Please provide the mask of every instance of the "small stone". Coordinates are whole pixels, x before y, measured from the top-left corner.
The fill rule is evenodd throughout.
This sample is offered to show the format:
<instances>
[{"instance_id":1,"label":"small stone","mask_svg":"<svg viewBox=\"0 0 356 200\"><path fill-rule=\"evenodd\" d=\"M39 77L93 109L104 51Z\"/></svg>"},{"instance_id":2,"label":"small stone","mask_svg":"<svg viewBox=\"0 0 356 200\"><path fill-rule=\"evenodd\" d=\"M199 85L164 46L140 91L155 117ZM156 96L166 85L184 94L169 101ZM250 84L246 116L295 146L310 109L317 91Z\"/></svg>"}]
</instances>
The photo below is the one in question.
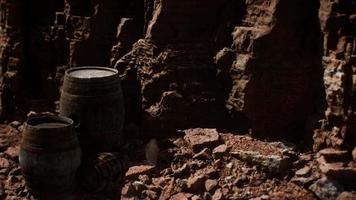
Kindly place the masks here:
<instances>
[{"instance_id":1,"label":"small stone","mask_svg":"<svg viewBox=\"0 0 356 200\"><path fill-rule=\"evenodd\" d=\"M134 181L132 184L132 185L136 191L140 192L144 190L145 188L146 190L146 187L144 183L140 181Z\"/></svg>"},{"instance_id":2,"label":"small stone","mask_svg":"<svg viewBox=\"0 0 356 200\"><path fill-rule=\"evenodd\" d=\"M320 156L324 156L327 162L338 162L347 161L349 159L349 155L347 151L345 150L340 150L332 148L327 148L318 152L319 157Z\"/></svg>"},{"instance_id":3,"label":"small stone","mask_svg":"<svg viewBox=\"0 0 356 200\"><path fill-rule=\"evenodd\" d=\"M291 179L291 183L292 182L298 185L304 186L311 185L317 178L313 176L309 177L294 177Z\"/></svg>"},{"instance_id":4,"label":"small stone","mask_svg":"<svg viewBox=\"0 0 356 200\"><path fill-rule=\"evenodd\" d=\"M158 193L160 192L162 188L160 186L150 185L146 185L147 189L155 192Z\"/></svg>"},{"instance_id":5,"label":"small stone","mask_svg":"<svg viewBox=\"0 0 356 200\"><path fill-rule=\"evenodd\" d=\"M1 138L0 139L0 152L2 152L6 150L9 146L8 141Z\"/></svg>"},{"instance_id":6,"label":"small stone","mask_svg":"<svg viewBox=\"0 0 356 200\"><path fill-rule=\"evenodd\" d=\"M239 159L253 164L256 166L258 166L263 170L273 174L284 174L289 170L291 169L292 163L292 159L286 156L274 155L263 155L259 152L255 151L241 151L237 150L229 153L231 154L231 155Z\"/></svg>"},{"instance_id":7,"label":"small stone","mask_svg":"<svg viewBox=\"0 0 356 200\"><path fill-rule=\"evenodd\" d=\"M310 186L309 188L315 195L321 199L326 200L334 200L343 192L343 188L336 182L326 177L323 177Z\"/></svg>"},{"instance_id":8,"label":"small stone","mask_svg":"<svg viewBox=\"0 0 356 200\"><path fill-rule=\"evenodd\" d=\"M354 192L343 192L338 196L336 200L355 200L356 198L356 192L352 191Z\"/></svg>"},{"instance_id":9,"label":"small stone","mask_svg":"<svg viewBox=\"0 0 356 200\"><path fill-rule=\"evenodd\" d=\"M212 197L210 193L206 192L204 192L203 197L203 199L211 199Z\"/></svg>"},{"instance_id":10,"label":"small stone","mask_svg":"<svg viewBox=\"0 0 356 200\"><path fill-rule=\"evenodd\" d=\"M121 199L135 199L135 196L138 200L138 197L136 197L136 193L134 188L133 188L132 184L129 183L127 184L122 188L121 193Z\"/></svg>"},{"instance_id":11,"label":"small stone","mask_svg":"<svg viewBox=\"0 0 356 200\"><path fill-rule=\"evenodd\" d=\"M139 176L139 175L148 174L152 173L152 172L155 168L155 166L149 165L137 165L139 166L134 166L129 168L127 172L125 173L125 177L128 178L135 178Z\"/></svg>"},{"instance_id":12,"label":"small stone","mask_svg":"<svg viewBox=\"0 0 356 200\"><path fill-rule=\"evenodd\" d=\"M198 176L194 176L189 178L187 182L188 189L194 192L196 192L201 191L204 187L205 182L206 178L204 175L200 175Z\"/></svg>"},{"instance_id":13,"label":"small stone","mask_svg":"<svg viewBox=\"0 0 356 200\"><path fill-rule=\"evenodd\" d=\"M261 198L261 200L269 200L270 199L268 195L263 195L259 198Z\"/></svg>"},{"instance_id":14,"label":"small stone","mask_svg":"<svg viewBox=\"0 0 356 200\"><path fill-rule=\"evenodd\" d=\"M309 174L310 170L311 171L310 167L307 166L303 168L296 171L295 174L295 175L299 176L303 176Z\"/></svg>"},{"instance_id":15,"label":"small stone","mask_svg":"<svg viewBox=\"0 0 356 200\"><path fill-rule=\"evenodd\" d=\"M215 189L218 184L218 181L214 179L209 179L205 181L205 188L207 192L209 192Z\"/></svg>"},{"instance_id":16,"label":"small stone","mask_svg":"<svg viewBox=\"0 0 356 200\"><path fill-rule=\"evenodd\" d=\"M25 128L25 125L23 124L21 125L17 128L18 131L23 132L24 132Z\"/></svg>"},{"instance_id":17,"label":"small stone","mask_svg":"<svg viewBox=\"0 0 356 200\"><path fill-rule=\"evenodd\" d=\"M214 147L213 154L216 156L222 156L225 152L226 154L227 149L227 145L223 144L221 145L220 145L215 148Z\"/></svg>"},{"instance_id":18,"label":"small stone","mask_svg":"<svg viewBox=\"0 0 356 200\"><path fill-rule=\"evenodd\" d=\"M176 176L174 177L179 177L187 174L188 172L189 174L189 166L186 162L184 165L176 170L172 170L174 175Z\"/></svg>"},{"instance_id":19,"label":"small stone","mask_svg":"<svg viewBox=\"0 0 356 200\"><path fill-rule=\"evenodd\" d=\"M162 191L161 192L159 199L162 200L167 200L171 198L171 196L175 193L174 188L174 181L172 178L164 187Z\"/></svg>"},{"instance_id":20,"label":"small stone","mask_svg":"<svg viewBox=\"0 0 356 200\"><path fill-rule=\"evenodd\" d=\"M304 154L300 156L299 159L305 161L311 161L313 159L312 156L313 155L308 154Z\"/></svg>"},{"instance_id":21,"label":"small stone","mask_svg":"<svg viewBox=\"0 0 356 200\"><path fill-rule=\"evenodd\" d=\"M18 160L19 150L19 146L15 146L17 147L9 147L4 153L8 155L11 159L17 162Z\"/></svg>"},{"instance_id":22,"label":"small stone","mask_svg":"<svg viewBox=\"0 0 356 200\"><path fill-rule=\"evenodd\" d=\"M352 156L354 161L356 162L356 146L352 152Z\"/></svg>"},{"instance_id":23,"label":"small stone","mask_svg":"<svg viewBox=\"0 0 356 200\"><path fill-rule=\"evenodd\" d=\"M165 168L167 169L163 169L160 173L160 175L167 176L173 173L172 169L170 168Z\"/></svg>"},{"instance_id":24,"label":"small stone","mask_svg":"<svg viewBox=\"0 0 356 200\"><path fill-rule=\"evenodd\" d=\"M175 184L176 182L175 186L175 190L178 192L182 192L186 190L187 188L187 180L185 179L176 179Z\"/></svg>"},{"instance_id":25,"label":"small stone","mask_svg":"<svg viewBox=\"0 0 356 200\"><path fill-rule=\"evenodd\" d=\"M9 124L9 125L15 128L17 128L22 124L18 121L14 121L10 123Z\"/></svg>"},{"instance_id":26,"label":"small stone","mask_svg":"<svg viewBox=\"0 0 356 200\"><path fill-rule=\"evenodd\" d=\"M172 143L177 147L184 147L186 143L186 142L183 138L179 138L177 139Z\"/></svg>"},{"instance_id":27,"label":"small stone","mask_svg":"<svg viewBox=\"0 0 356 200\"><path fill-rule=\"evenodd\" d=\"M235 181L235 185L239 188L243 188L244 184L248 182L249 181L247 177L248 176L243 175L241 176L239 176Z\"/></svg>"},{"instance_id":28,"label":"small stone","mask_svg":"<svg viewBox=\"0 0 356 200\"><path fill-rule=\"evenodd\" d=\"M219 189L221 188L217 189L211 199L214 200L221 200L223 196L221 189Z\"/></svg>"},{"instance_id":29,"label":"small stone","mask_svg":"<svg viewBox=\"0 0 356 200\"><path fill-rule=\"evenodd\" d=\"M198 152L205 148L209 148L213 147L219 143L219 135L216 129L207 129L198 128L194 129L191 129L185 130L185 134L184 139L189 143L192 148L194 152Z\"/></svg>"},{"instance_id":30,"label":"small stone","mask_svg":"<svg viewBox=\"0 0 356 200\"><path fill-rule=\"evenodd\" d=\"M191 197L191 200L201 200L201 198L199 196L195 195Z\"/></svg>"},{"instance_id":31,"label":"small stone","mask_svg":"<svg viewBox=\"0 0 356 200\"><path fill-rule=\"evenodd\" d=\"M344 183L351 182L355 182L356 180L356 167L351 165L350 166L344 165L346 164L341 162L331 163L327 163L324 158L325 157L321 157L317 159L317 160L319 164L319 169L327 176L332 178L336 180L343 181Z\"/></svg>"},{"instance_id":32,"label":"small stone","mask_svg":"<svg viewBox=\"0 0 356 200\"><path fill-rule=\"evenodd\" d=\"M139 175L138 179L143 183L146 184L150 184L151 182L150 181L150 177L149 179L148 175Z\"/></svg>"},{"instance_id":33,"label":"small stone","mask_svg":"<svg viewBox=\"0 0 356 200\"><path fill-rule=\"evenodd\" d=\"M212 159L211 152L212 151L208 148L204 148L203 150L193 156L194 159L207 160Z\"/></svg>"},{"instance_id":34,"label":"small stone","mask_svg":"<svg viewBox=\"0 0 356 200\"><path fill-rule=\"evenodd\" d=\"M0 169L4 169L5 167L5 169L9 167L10 165L9 161L8 160L4 158L0 158Z\"/></svg>"},{"instance_id":35,"label":"small stone","mask_svg":"<svg viewBox=\"0 0 356 200\"><path fill-rule=\"evenodd\" d=\"M226 177L225 178L225 183L228 184L232 184L233 180L233 176L228 176Z\"/></svg>"},{"instance_id":36,"label":"small stone","mask_svg":"<svg viewBox=\"0 0 356 200\"><path fill-rule=\"evenodd\" d=\"M9 173L9 175L16 176L22 175L22 172L20 167L16 167L12 169Z\"/></svg>"},{"instance_id":37,"label":"small stone","mask_svg":"<svg viewBox=\"0 0 356 200\"><path fill-rule=\"evenodd\" d=\"M179 193L174 195L169 199L172 200L189 200L189 198L193 196L192 194L186 193Z\"/></svg>"},{"instance_id":38,"label":"small stone","mask_svg":"<svg viewBox=\"0 0 356 200\"><path fill-rule=\"evenodd\" d=\"M188 199L185 195L184 193L180 193L173 195L171 198L171 200L188 200Z\"/></svg>"},{"instance_id":39,"label":"small stone","mask_svg":"<svg viewBox=\"0 0 356 200\"><path fill-rule=\"evenodd\" d=\"M144 194L151 199L158 199L157 192L150 190L146 190L142 192L144 193Z\"/></svg>"},{"instance_id":40,"label":"small stone","mask_svg":"<svg viewBox=\"0 0 356 200\"><path fill-rule=\"evenodd\" d=\"M226 168L231 169L232 169L233 165L233 163L231 162L227 164L226 163Z\"/></svg>"},{"instance_id":41,"label":"small stone","mask_svg":"<svg viewBox=\"0 0 356 200\"><path fill-rule=\"evenodd\" d=\"M171 179L173 178L167 177L160 177L156 178L152 178L152 183L156 186L161 187L165 187L167 184L168 183L173 180Z\"/></svg>"}]
</instances>

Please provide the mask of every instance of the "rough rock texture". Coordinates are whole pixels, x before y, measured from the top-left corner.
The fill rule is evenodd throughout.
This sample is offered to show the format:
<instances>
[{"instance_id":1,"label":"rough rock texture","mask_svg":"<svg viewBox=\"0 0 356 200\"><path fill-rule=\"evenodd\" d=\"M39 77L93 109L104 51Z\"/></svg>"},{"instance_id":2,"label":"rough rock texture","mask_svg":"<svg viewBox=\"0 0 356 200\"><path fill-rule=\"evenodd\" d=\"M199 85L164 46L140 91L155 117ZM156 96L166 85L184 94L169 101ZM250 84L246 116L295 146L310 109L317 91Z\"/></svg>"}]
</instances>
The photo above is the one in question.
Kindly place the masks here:
<instances>
[{"instance_id":1,"label":"rough rock texture","mask_svg":"<svg viewBox=\"0 0 356 200\"><path fill-rule=\"evenodd\" d=\"M122 41L124 35L123 31L129 31L129 34L135 34L130 36L137 40L140 35L140 27L142 27L143 19L140 19L142 14L140 8L142 6L143 2L135 0L136 1L126 1L122 0L118 1L111 0L107 1L98 1L94 0L88 1L66 0L64 12L66 20L66 24L67 38L70 44L69 63L69 67L88 65L110 66L111 50L116 41ZM122 27L125 20L122 18L127 18L129 17L134 18L137 22L136 27Z\"/></svg>"},{"instance_id":2,"label":"rough rock texture","mask_svg":"<svg viewBox=\"0 0 356 200\"><path fill-rule=\"evenodd\" d=\"M328 179L324 177L325 178L322 178L317 181L312 185L308 188L312 191L321 199L329 200L333 200L337 198L343 191L343 188L337 183L332 180Z\"/></svg>"},{"instance_id":3,"label":"rough rock texture","mask_svg":"<svg viewBox=\"0 0 356 200\"><path fill-rule=\"evenodd\" d=\"M322 153L297 153L298 149L289 147L286 143L260 141L244 135L237 136L230 133L217 133L221 139L216 143L207 143L201 144L206 156L195 156L202 153L196 153L184 136L171 138L161 138L158 142L160 149L157 165L153 166L142 161L145 157L145 151L142 147L146 143L139 138L129 140L122 148L120 152L120 161L131 166L126 172L113 176L111 180L116 180L114 184L107 187L104 191L98 192L82 190L79 186L72 198L86 200L109 199L128 199L242 199L304 199L308 200L321 199L353 199L355 192L354 180L349 183L343 180L350 175L341 173L342 177L335 179L322 171L320 161L314 159ZM4 199L22 200L27 199L34 199L25 186L25 182L18 164L18 149L22 126L20 125L15 128L9 125L0 124L0 196ZM279 166L280 160L274 158L288 158L289 164L284 166L283 173L278 173L266 167L266 161L272 166ZM194 131L192 129L185 132L197 132L202 134L194 136L202 141L211 133L211 129L198 129ZM227 146L225 152L217 156L213 155L212 150L223 145ZM236 150L254 155L252 157L246 157L236 156ZM79 185L82 179L77 179ZM252 163L251 158L255 158Z\"/></svg>"},{"instance_id":4,"label":"rough rock texture","mask_svg":"<svg viewBox=\"0 0 356 200\"><path fill-rule=\"evenodd\" d=\"M325 113L326 118L321 129L316 130L314 136L315 143L313 148L316 150L329 146L346 148L352 150L355 144L355 118L354 114L355 106L355 70L356 62L355 58L356 50L356 42L355 17L356 1L337 1L321 0L319 12L320 22L324 40L323 51L324 80L325 84L327 108Z\"/></svg>"},{"instance_id":5,"label":"rough rock texture","mask_svg":"<svg viewBox=\"0 0 356 200\"><path fill-rule=\"evenodd\" d=\"M137 42L133 47L132 51L119 59L115 66L122 73L124 92L129 112L127 117L130 121L135 115L142 116L144 129L156 132L169 131L197 126L208 126L213 127L218 124L219 115L222 110L219 106L218 94L215 78L216 69L210 52L211 48L209 43L217 20L217 13L221 3L215 0L203 1L186 1L163 0L155 2L151 20L147 25L147 31L144 39ZM132 90L140 90L133 94ZM137 97L137 93L143 95Z\"/></svg>"},{"instance_id":6,"label":"rough rock texture","mask_svg":"<svg viewBox=\"0 0 356 200\"><path fill-rule=\"evenodd\" d=\"M306 122L309 117L320 114L323 104L322 68L321 61L321 34L318 19L318 2L304 1L246 1L246 13L241 24L237 24L232 33L232 44L218 52L216 59L221 76L225 79L231 79L231 87L227 96L226 107L231 110L244 112L250 120L253 133L257 136L267 135L271 137L280 137L294 139L302 136L303 132L310 131L305 129Z\"/></svg>"},{"instance_id":7,"label":"rough rock texture","mask_svg":"<svg viewBox=\"0 0 356 200\"><path fill-rule=\"evenodd\" d=\"M187 130L188 134L183 137L171 138L167 140L161 140L160 145L169 147L168 149L162 148L156 170L149 173L145 172L135 178L126 178L124 187L121 194L121 199L288 199L335 199L340 195L340 198L347 195L352 195L352 192L341 195L344 190L342 181L331 180L326 178L321 178L325 175L318 169L318 163L313 158L317 154L299 154L283 143L269 143L253 139L248 136L238 136L227 133L219 133L221 141L214 145L206 143L204 149L213 149L224 144L228 150L222 156L209 159L202 157L197 158L196 155L201 153L195 153L189 142L185 139L192 130ZM241 152L251 152L260 157L265 156L276 157L288 155L292 164L287 167L284 174L276 174L264 169L264 161L250 162L244 158L236 157L234 153L239 148ZM195 137L201 137L201 141L209 134L209 130L196 129L203 134ZM278 162L272 159L271 164Z\"/></svg>"},{"instance_id":8,"label":"rough rock texture","mask_svg":"<svg viewBox=\"0 0 356 200\"><path fill-rule=\"evenodd\" d=\"M130 136L156 136L161 148L157 165L153 166L138 162L144 159L143 140L126 142L122 152L130 157L129 163L134 165L126 175L123 188L116 187L106 194L84 195L86 199L118 199L121 191L121 199L286 199L353 199L355 195L356 162L356 98L356 0L350 0L115 0L46 0L26 1L0 0L1 115L4 120L25 115L29 111L47 111L55 109L54 101L58 100L64 69L85 65L109 66L119 70L124 94L126 114L126 133ZM18 166L18 142L22 123L14 122L10 126L0 125L0 199L31 199ZM250 132L255 137L275 139L281 138L297 142L303 147L313 144L314 153L298 154L294 147L284 143L261 141L255 138L219 132L223 129L244 133ZM160 137L173 133L176 138L165 140Z\"/></svg>"},{"instance_id":9,"label":"rough rock texture","mask_svg":"<svg viewBox=\"0 0 356 200\"><path fill-rule=\"evenodd\" d=\"M30 110L41 111L54 110L54 103L59 97L59 88L64 69L71 67L85 65L91 65L110 66L111 47L117 42L115 37L120 20L124 17L132 17L137 21L135 33L132 40L137 40L141 35L143 24L143 14L140 9L144 3L140 1L107 1L103 2L94 0L90 1L71 0L55 1L40 0L36 1L16 1L2 0L0 12L0 60L3 77L1 97L2 105L2 116L7 119L17 114L23 115ZM123 50L129 51L127 44ZM121 32L117 40L123 37Z\"/></svg>"},{"instance_id":10,"label":"rough rock texture","mask_svg":"<svg viewBox=\"0 0 356 200\"><path fill-rule=\"evenodd\" d=\"M60 81L65 68L86 65L98 65L115 67L120 71L125 97L127 127L136 126L153 134L160 134L193 127L219 127L243 131L250 129L255 136L295 140L304 139L311 144L311 136L314 130L315 150L331 146L351 150L356 142L354 105L355 37L356 9L355 0L322 0L318 1L298 0L247 0L243 1L225 0L133 0L82 1L78 0L46 1L42 0L34 2L1 0L0 19L0 59L3 75L1 99L3 116L18 112L25 113L29 110L53 110L53 102L58 99Z\"/></svg>"},{"instance_id":11,"label":"rough rock texture","mask_svg":"<svg viewBox=\"0 0 356 200\"><path fill-rule=\"evenodd\" d=\"M2 105L2 114L8 117L17 113L23 114L22 110L48 110L53 108L53 103L58 97L58 89L59 85L56 76L56 66L62 65L61 54L63 49L55 45L66 45L58 41L61 39L52 28L55 18L55 12L63 7L63 2L57 1L47 1L43 0L32 2L13 1L3 0L0 2L1 6L0 28L1 42L0 52L1 68L3 76L1 97ZM43 7L47 9L40 9Z\"/></svg>"},{"instance_id":12,"label":"rough rock texture","mask_svg":"<svg viewBox=\"0 0 356 200\"><path fill-rule=\"evenodd\" d=\"M349 200L356 199L356 192L344 192L340 194L336 200Z\"/></svg>"}]
</instances>

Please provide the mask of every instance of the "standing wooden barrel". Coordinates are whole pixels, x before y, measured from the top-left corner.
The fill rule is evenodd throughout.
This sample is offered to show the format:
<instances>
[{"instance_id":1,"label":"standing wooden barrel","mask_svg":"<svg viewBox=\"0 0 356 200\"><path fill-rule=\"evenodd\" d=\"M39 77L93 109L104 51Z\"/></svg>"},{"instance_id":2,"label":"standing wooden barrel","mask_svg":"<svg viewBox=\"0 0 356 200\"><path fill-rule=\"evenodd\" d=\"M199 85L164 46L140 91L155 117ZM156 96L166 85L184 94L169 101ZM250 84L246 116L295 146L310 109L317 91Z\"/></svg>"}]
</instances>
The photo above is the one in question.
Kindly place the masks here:
<instances>
[{"instance_id":1,"label":"standing wooden barrel","mask_svg":"<svg viewBox=\"0 0 356 200\"><path fill-rule=\"evenodd\" d=\"M75 178L75 174L81 163L81 152L78 139L73 127L73 121L67 118L55 116L40 116L31 118L25 123L19 157L19 160L22 171L28 187L33 194L41 199L67 199L66 195L70 195L74 188Z\"/></svg>"},{"instance_id":2,"label":"standing wooden barrel","mask_svg":"<svg viewBox=\"0 0 356 200\"><path fill-rule=\"evenodd\" d=\"M109 190L116 186L114 185L125 171L126 167L123 163L121 158L118 153L103 152L98 155L98 156L93 162L88 165L84 165L82 166L79 174L80 182L82 186L86 191L93 192L100 192Z\"/></svg>"},{"instance_id":3,"label":"standing wooden barrel","mask_svg":"<svg viewBox=\"0 0 356 200\"><path fill-rule=\"evenodd\" d=\"M79 135L79 140L81 144L84 156L85 157L95 155L101 152L112 151L118 146L124 121L124 107L123 96L120 81L117 70L109 68L99 67L79 67L75 68L72 68L66 71L60 101L60 115L72 118L77 125L76 129Z\"/></svg>"}]
</instances>

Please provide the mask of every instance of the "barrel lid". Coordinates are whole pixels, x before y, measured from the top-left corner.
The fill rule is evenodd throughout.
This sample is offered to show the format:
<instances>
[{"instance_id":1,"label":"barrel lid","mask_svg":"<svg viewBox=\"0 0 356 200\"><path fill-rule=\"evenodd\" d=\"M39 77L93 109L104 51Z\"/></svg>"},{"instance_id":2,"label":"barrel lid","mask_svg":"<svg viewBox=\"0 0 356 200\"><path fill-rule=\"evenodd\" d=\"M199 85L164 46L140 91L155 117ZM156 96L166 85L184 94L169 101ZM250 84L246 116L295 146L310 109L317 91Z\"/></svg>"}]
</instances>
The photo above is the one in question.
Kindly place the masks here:
<instances>
[{"instance_id":1,"label":"barrel lid","mask_svg":"<svg viewBox=\"0 0 356 200\"><path fill-rule=\"evenodd\" d=\"M78 67L72 68L68 70L66 72L68 76L79 79L88 79L99 78L110 77L117 74L117 70L110 68L102 67L91 66L87 67Z\"/></svg>"},{"instance_id":2,"label":"barrel lid","mask_svg":"<svg viewBox=\"0 0 356 200\"><path fill-rule=\"evenodd\" d=\"M73 123L74 122L70 119L65 117L57 116L45 115L41 115L43 116L38 116L29 118L26 122L26 125L33 128L40 129L49 129L64 128L72 125Z\"/></svg>"}]
</instances>

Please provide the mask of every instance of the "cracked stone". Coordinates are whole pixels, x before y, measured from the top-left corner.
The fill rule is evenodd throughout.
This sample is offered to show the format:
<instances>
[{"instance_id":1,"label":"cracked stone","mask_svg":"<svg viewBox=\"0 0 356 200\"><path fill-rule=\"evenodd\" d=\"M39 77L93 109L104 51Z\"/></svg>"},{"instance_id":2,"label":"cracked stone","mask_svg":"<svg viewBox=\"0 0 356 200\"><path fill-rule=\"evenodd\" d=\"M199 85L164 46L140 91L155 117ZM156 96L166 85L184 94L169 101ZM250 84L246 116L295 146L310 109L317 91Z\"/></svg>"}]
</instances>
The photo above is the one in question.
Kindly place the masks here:
<instances>
[{"instance_id":1,"label":"cracked stone","mask_svg":"<svg viewBox=\"0 0 356 200\"><path fill-rule=\"evenodd\" d=\"M340 185L335 181L326 177L323 177L310 186L309 189L314 192L316 196L317 196L321 199L326 200L335 200L343 191L343 189L341 185Z\"/></svg>"},{"instance_id":2,"label":"cracked stone","mask_svg":"<svg viewBox=\"0 0 356 200\"><path fill-rule=\"evenodd\" d=\"M189 143L192 148L194 152L198 152L205 148L211 148L218 144L219 142L219 135L216 129L206 129L199 128L195 129L191 129L185 130L185 134L184 139Z\"/></svg>"},{"instance_id":3,"label":"cracked stone","mask_svg":"<svg viewBox=\"0 0 356 200\"><path fill-rule=\"evenodd\" d=\"M205 181L205 187L206 191L210 192L211 191L215 189L218 184L218 181L214 179L209 179Z\"/></svg>"}]
</instances>

